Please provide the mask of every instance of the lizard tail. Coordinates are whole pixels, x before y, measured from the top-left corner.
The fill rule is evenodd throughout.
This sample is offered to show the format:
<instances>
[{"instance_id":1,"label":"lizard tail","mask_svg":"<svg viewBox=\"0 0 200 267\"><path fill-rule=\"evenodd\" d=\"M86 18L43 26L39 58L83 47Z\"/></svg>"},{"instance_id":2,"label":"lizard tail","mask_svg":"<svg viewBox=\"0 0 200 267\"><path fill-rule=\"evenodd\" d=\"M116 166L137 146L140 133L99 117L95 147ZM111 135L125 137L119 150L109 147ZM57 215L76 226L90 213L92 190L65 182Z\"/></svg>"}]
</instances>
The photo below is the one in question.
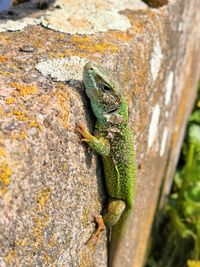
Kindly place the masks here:
<instances>
[{"instance_id":1,"label":"lizard tail","mask_svg":"<svg viewBox=\"0 0 200 267\"><path fill-rule=\"evenodd\" d=\"M125 237L127 233L126 233L128 218L130 214L131 209L125 209L125 210L117 223L111 229L111 240L109 244L109 255L108 262L109 262L108 266L110 267L114 267L119 266L116 262L116 255L118 254L118 250L120 246L123 242L122 242Z\"/></svg>"}]
</instances>

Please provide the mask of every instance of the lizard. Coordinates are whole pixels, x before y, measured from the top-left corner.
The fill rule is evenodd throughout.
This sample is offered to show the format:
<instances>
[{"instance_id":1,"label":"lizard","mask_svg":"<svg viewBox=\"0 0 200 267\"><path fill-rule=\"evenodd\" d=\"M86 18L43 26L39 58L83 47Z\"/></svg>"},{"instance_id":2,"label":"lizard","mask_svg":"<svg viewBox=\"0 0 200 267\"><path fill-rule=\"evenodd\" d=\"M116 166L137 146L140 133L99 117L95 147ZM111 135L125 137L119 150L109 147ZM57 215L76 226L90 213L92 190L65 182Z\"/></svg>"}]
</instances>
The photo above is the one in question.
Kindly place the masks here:
<instances>
[{"instance_id":1,"label":"lizard","mask_svg":"<svg viewBox=\"0 0 200 267\"><path fill-rule=\"evenodd\" d=\"M134 198L134 193L136 170L136 158L134 146L133 133L128 121L128 107L125 98L122 93L120 83L111 70L91 61L86 63L83 69L83 83L87 97L89 98L92 110L96 118L95 130L96 134L95 136L89 133L85 125L81 124L77 126L77 129L82 136L82 141L86 143L101 156L103 164L107 192L109 199L107 213L103 216L99 215L94 218L98 226L94 237L99 238L101 232L107 227L111 229L111 245L115 251L126 230L126 223L128 216L133 208Z\"/></svg>"}]
</instances>

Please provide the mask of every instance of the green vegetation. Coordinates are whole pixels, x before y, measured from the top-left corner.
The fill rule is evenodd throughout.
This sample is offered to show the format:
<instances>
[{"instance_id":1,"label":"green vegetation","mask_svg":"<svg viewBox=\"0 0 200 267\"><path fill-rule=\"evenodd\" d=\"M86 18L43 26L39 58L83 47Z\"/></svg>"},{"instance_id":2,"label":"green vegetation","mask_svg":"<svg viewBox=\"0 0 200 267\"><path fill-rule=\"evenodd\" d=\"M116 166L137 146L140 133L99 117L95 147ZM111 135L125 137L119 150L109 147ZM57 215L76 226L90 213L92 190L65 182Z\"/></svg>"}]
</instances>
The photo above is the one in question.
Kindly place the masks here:
<instances>
[{"instance_id":1,"label":"green vegetation","mask_svg":"<svg viewBox=\"0 0 200 267\"><path fill-rule=\"evenodd\" d=\"M146 267L200 267L200 87L199 85L198 95L194 110L189 119L185 139L183 144L182 151L177 169L175 175L171 193L164 211L157 215L157 217L152 234L152 239L150 253Z\"/></svg>"}]
</instances>

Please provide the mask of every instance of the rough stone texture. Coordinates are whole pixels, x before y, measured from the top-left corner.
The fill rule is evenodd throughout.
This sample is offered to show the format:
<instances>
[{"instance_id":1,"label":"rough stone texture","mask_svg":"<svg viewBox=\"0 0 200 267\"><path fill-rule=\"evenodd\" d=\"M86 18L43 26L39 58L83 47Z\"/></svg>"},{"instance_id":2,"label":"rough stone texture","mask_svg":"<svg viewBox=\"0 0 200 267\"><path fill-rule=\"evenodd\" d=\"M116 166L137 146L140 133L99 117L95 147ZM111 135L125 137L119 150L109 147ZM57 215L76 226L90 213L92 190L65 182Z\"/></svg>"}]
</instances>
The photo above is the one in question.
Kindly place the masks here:
<instances>
[{"instance_id":1,"label":"rough stone texture","mask_svg":"<svg viewBox=\"0 0 200 267\"><path fill-rule=\"evenodd\" d=\"M180 0L171 2L159 9L129 9L119 12L129 20L131 26L125 31L110 30L92 35L70 35L46 29L39 25L30 25L17 32L6 32L0 33L1 46L0 53L0 104L0 266L7 266L107 266L107 251L106 234L104 233L98 244L87 243L95 227L93 220L94 216L100 213L105 204L106 196L101 163L96 155L87 150L86 146L80 142L80 137L75 129L77 123L84 122L91 131L94 126L94 119L87 99L78 80L80 76L78 62L93 60L113 69L122 81L122 88L129 104L130 121L134 131L137 154L138 172L134 213L129 223L128 234L118 253L113 266L134 267L142 267L145 257L149 235L161 185L163 184L164 195L168 192L184 132L187 117L192 107L196 92L196 87L200 69L200 23L200 0ZM58 81L63 74L62 69L58 68L58 77L48 63L56 60L57 64L64 61L67 67L72 66L68 76L69 82ZM27 11L22 15L34 19L44 15L28 2L21 7ZM44 62L49 70L41 73L37 70L39 62ZM104 2L99 0L96 6L96 13Z\"/></svg>"}]
</instances>

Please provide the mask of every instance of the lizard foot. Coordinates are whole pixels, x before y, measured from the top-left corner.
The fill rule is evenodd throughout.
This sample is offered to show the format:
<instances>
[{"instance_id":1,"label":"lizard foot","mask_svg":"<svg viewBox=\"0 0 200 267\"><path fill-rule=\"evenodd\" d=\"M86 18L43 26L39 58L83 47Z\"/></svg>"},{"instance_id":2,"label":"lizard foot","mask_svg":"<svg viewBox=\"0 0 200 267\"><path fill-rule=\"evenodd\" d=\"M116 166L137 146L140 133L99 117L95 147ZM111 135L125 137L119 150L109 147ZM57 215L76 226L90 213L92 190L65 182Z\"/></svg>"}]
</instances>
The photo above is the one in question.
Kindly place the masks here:
<instances>
[{"instance_id":1,"label":"lizard foot","mask_svg":"<svg viewBox=\"0 0 200 267\"><path fill-rule=\"evenodd\" d=\"M102 230L103 232L106 228L106 227L104 223L103 219L101 215L99 215L95 217L95 221L97 224L97 229L93 237L97 239L97 241L99 240Z\"/></svg>"},{"instance_id":2,"label":"lizard foot","mask_svg":"<svg viewBox=\"0 0 200 267\"><path fill-rule=\"evenodd\" d=\"M95 232L87 242L88 243L92 245L96 244L99 241L101 233L106 229L106 227L104 223L103 219L101 215L99 215L95 217L95 221L97 224L97 230Z\"/></svg>"},{"instance_id":3,"label":"lizard foot","mask_svg":"<svg viewBox=\"0 0 200 267\"><path fill-rule=\"evenodd\" d=\"M90 133L88 132L86 126L83 124L79 124L81 125L78 125L76 129L77 129L77 131L81 134L83 138L80 140L84 142L89 142Z\"/></svg>"}]
</instances>

